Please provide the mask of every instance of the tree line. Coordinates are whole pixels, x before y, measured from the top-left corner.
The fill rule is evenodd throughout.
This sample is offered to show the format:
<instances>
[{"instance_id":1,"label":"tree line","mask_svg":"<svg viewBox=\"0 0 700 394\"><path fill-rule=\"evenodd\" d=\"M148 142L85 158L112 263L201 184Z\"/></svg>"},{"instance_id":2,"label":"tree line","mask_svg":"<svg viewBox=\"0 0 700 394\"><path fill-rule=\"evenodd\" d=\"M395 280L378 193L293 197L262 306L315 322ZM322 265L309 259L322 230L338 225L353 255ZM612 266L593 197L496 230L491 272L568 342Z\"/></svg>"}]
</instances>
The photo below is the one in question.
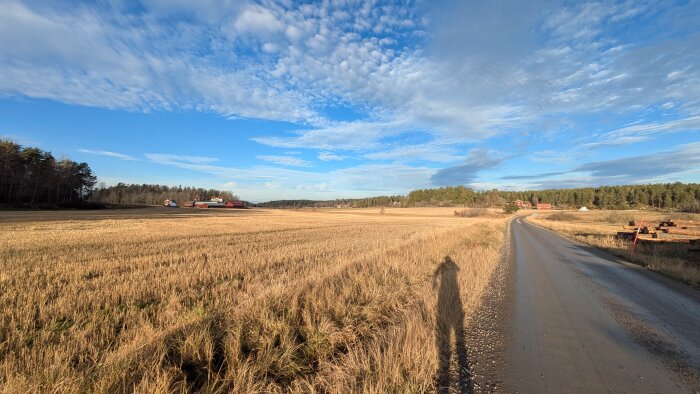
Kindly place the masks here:
<instances>
[{"instance_id":1,"label":"tree line","mask_svg":"<svg viewBox=\"0 0 700 394\"><path fill-rule=\"evenodd\" d=\"M88 199L97 203L160 205L167 199L173 199L179 202L191 201L197 198L207 200L213 197L220 197L225 200L239 200L230 192L213 189L147 184L120 184L95 188L96 179L87 163L78 163L67 158L55 159L51 153L34 147L24 147L12 141L0 139L0 203L33 206L39 204L69 205L82 203ZM502 207L508 202L516 200L528 201L534 204L549 203L559 207L582 207L605 209L623 209L639 207L650 207L700 212L700 183L674 183L612 186L568 189L552 189L532 191L503 191L497 190L477 191L461 186L414 190L406 196L397 195L350 199L318 200L280 200L261 203L256 206L272 208L337 207L448 206Z\"/></svg>"},{"instance_id":2,"label":"tree line","mask_svg":"<svg viewBox=\"0 0 700 394\"><path fill-rule=\"evenodd\" d=\"M156 185L158 184L130 184L118 183L117 185L109 186L102 185L94 190L91 199L96 202L108 204L127 204L150 205L162 205L166 199L175 200L180 203L187 201L192 201L198 198L203 201L209 200L210 198L219 197L227 201L231 201L238 200L238 197L227 191L191 187Z\"/></svg>"},{"instance_id":3,"label":"tree line","mask_svg":"<svg viewBox=\"0 0 700 394\"><path fill-rule=\"evenodd\" d=\"M560 207L580 207L584 206L601 209L625 209L639 207L649 207L695 211L700 210L700 184L675 182L677 183L634 185L608 186L568 189L552 189L532 191L500 191L496 189L485 191L476 191L462 186L415 190L406 195L405 206L502 206L507 202L517 200L529 201L533 204L542 203L547 203Z\"/></svg>"},{"instance_id":4,"label":"tree line","mask_svg":"<svg viewBox=\"0 0 700 394\"><path fill-rule=\"evenodd\" d=\"M670 209L680 209L693 212L700 212L700 184L676 182L676 183L593 187L589 188L561 189L552 189L532 191L503 191L495 189L482 191L476 191L470 188L461 186L414 190L406 196L384 196L354 199L316 200L278 200L257 204L257 206L270 208L339 207L388 207L392 206L411 207L446 206L495 207L504 207L507 203L517 200L529 201L533 205L540 203L548 203L558 207L569 208L587 207L601 209L623 209L647 207Z\"/></svg>"},{"instance_id":5,"label":"tree line","mask_svg":"<svg viewBox=\"0 0 700 394\"><path fill-rule=\"evenodd\" d=\"M57 159L49 152L33 147L24 147L10 140L0 139L0 203L18 205L27 205L32 206L42 204L68 205L72 203L78 203L90 197L96 179L87 163L79 163L66 158Z\"/></svg>"},{"instance_id":6,"label":"tree line","mask_svg":"<svg viewBox=\"0 0 700 394\"><path fill-rule=\"evenodd\" d=\"M256 204L257 207L276 208L297 208L312 207L317 208L340 207L369 208L367 207L380 207L403 206L405 201L405 196L396 195L394 196L381 196L364 198L348 199L320 200L277 200Z\"/></svg>"}]
</instances>

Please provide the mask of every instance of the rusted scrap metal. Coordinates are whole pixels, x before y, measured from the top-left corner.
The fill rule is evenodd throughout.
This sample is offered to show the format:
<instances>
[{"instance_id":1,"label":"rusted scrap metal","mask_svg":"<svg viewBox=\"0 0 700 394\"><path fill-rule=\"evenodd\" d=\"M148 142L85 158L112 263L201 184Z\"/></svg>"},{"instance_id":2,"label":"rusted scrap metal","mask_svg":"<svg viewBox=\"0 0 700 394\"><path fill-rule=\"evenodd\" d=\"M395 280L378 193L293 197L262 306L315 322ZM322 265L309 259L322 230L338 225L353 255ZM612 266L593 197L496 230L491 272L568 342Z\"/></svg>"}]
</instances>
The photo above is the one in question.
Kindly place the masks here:
<instances>
[{"instance_id":1,"label":"rusted scrap metal","mask_svg":"<svg viewBox=\"0 0 700 394\"><path fill-rule=\"evenodd\" d=\"M683 220L680 219L676 220L672 220L672 222L676 225L674 226L683 227L700 226L700 222L693 220Z\"/></svg>"},{"instance_id":2,"label":"rusted scrap metal","mask_svg":"<svg viewBox=\"0 0 700 394\"><path fill-rule=\"evenodd\" d=\"M652 242L656 244L663 243L688 243L689 240L700 239L700 222L689 220L666 220L659 222L659 226L646 225L640 220L633 220L628 223L636 226L632 228L622 226L626 231L617 232L617 239L625 240L633 242L637 241L647 243Z\"/></svg>"},{"instance_id":3,"label":"rusted scrap metal","mask_svg":"<svg viewBox=\"0 0 700 394\"><path fill-rule=\"evenodd\" d=\"M679 228L675 227L677 228L664 228L661 230L663 233L672 234L685 235L696 236L700 237L700 231L698 230L683 228Z\"/></svg>"},{"instance_id":4,"label":"rusted scrap metal","mask_svg":"<svg viewBox=\"0 0 700 394\"><path fill-rule=\"evenodd\" d=\"M637 235L637 243L648 245L677 244L681 244L683 243L688 244L696 239L688 238L679 238L679 237L663 233L657 233L649 235L644 235L631 232L617 232L617 239L627 241L634 242L635 235Z\"/></svg>"},{"instance_id":5,"label":"rusted scrap metal","mask_svg":"<svg viewBox=\"0 0 700 394\"><path fill-rule=\"evenodd\" d=\"M659 227L689 227L700 226L700 222L692 220L674 219L672 220L668 220L662 221L659 223Z\"/></svg>"}]
</instances>

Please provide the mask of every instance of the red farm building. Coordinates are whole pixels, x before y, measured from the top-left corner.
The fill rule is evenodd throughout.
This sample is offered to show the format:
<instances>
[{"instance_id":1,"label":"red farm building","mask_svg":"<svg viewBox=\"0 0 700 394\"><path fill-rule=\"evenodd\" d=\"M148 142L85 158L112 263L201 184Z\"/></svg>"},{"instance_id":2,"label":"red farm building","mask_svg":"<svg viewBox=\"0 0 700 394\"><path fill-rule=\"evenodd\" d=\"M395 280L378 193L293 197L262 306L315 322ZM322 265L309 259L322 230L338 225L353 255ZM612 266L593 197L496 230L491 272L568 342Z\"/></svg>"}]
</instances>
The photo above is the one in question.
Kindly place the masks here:
<instances>
[{"instance_id":1,"label":"red farm building","mask_svg":"<svg viewBox=\"0 0 700 394\"><path fill-rule=\"evenodd\" d=\"M517 200L514 202L516 206L522 209L530 209L531 207L531 203L527 201L519 200Z\"/></svg>"}]
</instances>

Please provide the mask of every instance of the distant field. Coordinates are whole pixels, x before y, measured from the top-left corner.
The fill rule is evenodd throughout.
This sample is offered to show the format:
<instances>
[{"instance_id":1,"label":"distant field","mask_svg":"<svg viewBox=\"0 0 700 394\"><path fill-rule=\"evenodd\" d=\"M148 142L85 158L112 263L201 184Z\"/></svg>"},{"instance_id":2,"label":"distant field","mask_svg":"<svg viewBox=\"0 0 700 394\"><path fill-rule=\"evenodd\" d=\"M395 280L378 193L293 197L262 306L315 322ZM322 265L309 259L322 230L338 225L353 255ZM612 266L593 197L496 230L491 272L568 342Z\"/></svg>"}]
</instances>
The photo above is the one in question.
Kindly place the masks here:
<instances>
[{"instance_id":1,"label":"distant field","mask_svg":"<svg viewBox=\"0 0 700 394\"><path fill-rule=\"evenodd\" d=\"M598 210L587 212L569 211L545 213L539 213L528 218L531 222L562 233L579 241L601 248L626 259L630 259L630 242L616 239L617 232L629 229L628 222L632 220L642 220L649 225L658 224L660 220L677 219L692 220L700 222L700 214L694 214L654 211L617 211ZM632 261L693 285L700 286L700 254L696 252L690 252L689 244L637 245L631 257Z\"/></svg>"},{"instance_id":2,"label":"distant field","mask_svg":"<svg viewBox=\"0 0 700 394\"><path fill-rule=\"evenodd\" d=\"M435 391L440 341L436 324L447 315L462 319L458 301L453 312L437 306L439 297L457 296L462 304L467 323L497 262L504 237L506 217L493 213L488 217L467 218L455 217L451 208L380 209L208 210L155 208L150 209L86 212L0 212L0 391L21 392L164 392L198 390L206 392L298 391L345 392L355 391L394 392ZM447 261L454 261L458 270L440 271ZM440 285L434 288L435 273L443 272ZM455 283L443 280L451 271L456 275Z\"/></svg>"}]
</instances>

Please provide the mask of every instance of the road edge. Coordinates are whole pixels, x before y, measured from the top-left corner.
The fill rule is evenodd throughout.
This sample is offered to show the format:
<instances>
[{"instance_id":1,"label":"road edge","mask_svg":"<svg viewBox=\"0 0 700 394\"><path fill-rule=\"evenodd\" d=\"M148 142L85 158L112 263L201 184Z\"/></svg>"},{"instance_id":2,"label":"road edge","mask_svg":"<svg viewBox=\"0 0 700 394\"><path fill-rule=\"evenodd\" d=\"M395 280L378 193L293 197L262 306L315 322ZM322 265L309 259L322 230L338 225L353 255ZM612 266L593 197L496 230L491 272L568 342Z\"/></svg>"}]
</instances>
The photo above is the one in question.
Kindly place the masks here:
<instances>
[{"instance_id":1,"label":"road edge","mask_svg":"<svg viewBox=\"0 0 700 394\"><path fill-rule=\"evenodd\" d=\"M683 281L667 275L662 272L654 270L640 264L632 262L598 247L567 236L564 234L542 226L526 219L531 215L527 215L522 217L525 223L547 231L570 242L579 246L587 248L586 252L594 255L600 258L606 259L636 271L640 274L645 275L658 281L668 287L688 295L693 294L700 289L700 287L695 286Z\"/></svg>"},{"instance_id":2,"label":"road edge","mask_svg":"<svg viewBox=\"0 0 700 394\"><path fill-rule=\"evenodd\" d=\"M467 345L474 393L497 393L506 392L505 385L506 357L505 350L511 340L511 326L515 297L515 276L513 247L511 227L512 223L516 218L511 218L506 224L506 229L500 258L497 266L489 280L486 290L479 300L479 305L467 325Z\"/></svg>"},{"instance_id":3,"label":"road edge","mask_svg":"<svg viewBox=\"0 0 700 394\"><path fill-rule=\"evenodd\" d=\"M589 278L583 272L577 271L577 274L593 288L598 290L596 294L599 301L615 321L621 326L634 342L661 359L663 364L681 383L690 387L700 387L700 370L687 360L691 359L683 348L654 327L630 307ZM594 256L620 265L659 283L670 289L700 300L696 287L649 269L639 264L627 261L604 250L569 237L556 231L526 220L524 224L529 224L536 228L541 229L577 246L587 248L583 251ZM697 389L695 393L700 393Z\"/></svg>"}]
</instances>

